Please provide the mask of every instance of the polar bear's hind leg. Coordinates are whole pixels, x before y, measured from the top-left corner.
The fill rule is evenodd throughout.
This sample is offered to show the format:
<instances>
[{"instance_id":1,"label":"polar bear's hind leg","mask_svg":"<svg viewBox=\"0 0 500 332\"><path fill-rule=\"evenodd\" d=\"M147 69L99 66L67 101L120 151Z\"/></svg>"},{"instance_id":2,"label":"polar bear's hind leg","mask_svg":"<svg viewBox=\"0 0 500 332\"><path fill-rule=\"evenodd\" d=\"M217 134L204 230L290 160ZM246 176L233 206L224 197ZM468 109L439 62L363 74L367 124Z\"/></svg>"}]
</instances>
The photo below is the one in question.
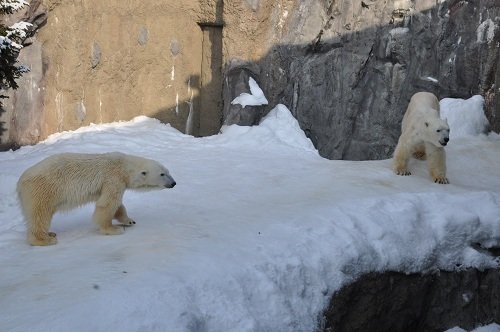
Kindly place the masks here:
<instances>
[{"instance_id":1,"label":"polar bear's hind leg","mask_svg":"<svg viewBox=\"0 0 500 332\"><path fill-rule=\"evenodd\" d=\"M53 245L57 243L56 233L50 232L49 231L51 220L55 212L47 208L47 206L43 206L39 205L33 207L32 211L29 212L31 215L27 217L28 225L28 241L31 245L38 246L44 246Z\"/></svg>"}]
</instances>

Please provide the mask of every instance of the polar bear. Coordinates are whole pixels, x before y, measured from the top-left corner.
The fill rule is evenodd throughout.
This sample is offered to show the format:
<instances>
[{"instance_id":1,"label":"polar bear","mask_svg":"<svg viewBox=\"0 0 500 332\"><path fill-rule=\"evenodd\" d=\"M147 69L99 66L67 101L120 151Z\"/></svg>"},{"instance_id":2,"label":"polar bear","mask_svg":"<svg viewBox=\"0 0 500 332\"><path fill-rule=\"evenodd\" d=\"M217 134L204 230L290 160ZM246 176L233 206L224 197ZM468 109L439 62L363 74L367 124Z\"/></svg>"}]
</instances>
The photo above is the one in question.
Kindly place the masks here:
<instances>
[{"instance_id":1,"label":"polar bear","mask_svg":"<svg viewBox=\"0 0 500 332\"><path fill-rule=\"evenodd\" d=\"M403 118L402 125L402 131L394 153L393 164L394 172L399 175L410 175L408 168L408 162L411 155L415 158L423 160L427 159L430 174L434 182L442 184L448 184L449 182L446 176L446 159L444 147L448 144L450 130L447 121L440 118L439 110L439 102L437 98L434 94L426 92L420 92L413 95Z\"/></svg>"},{"instance_id":2,"label":"polar bear","mask_svg":"<svg viewBox=\"0 0 500 332\"><path fill-rule=\"evenodd\" d=\"M101 233L111 235L123 233L123 228L112 224L112 219L116 219L123 225L132 225L136 223L128 216L122 200L125 189L136 189L141 190L171 188L177 185L166 168L156 161L126 154L117 152L99 154L62 153L51 156L28 168L21 176L17 184L17 190L23 213L27 223L27 240L32 245L52 245L57 243L56 233L48 232L53 215L58 211L69 210L91 202L96 202L93 220L99 227Z\"/></svg>"}]
</instances>

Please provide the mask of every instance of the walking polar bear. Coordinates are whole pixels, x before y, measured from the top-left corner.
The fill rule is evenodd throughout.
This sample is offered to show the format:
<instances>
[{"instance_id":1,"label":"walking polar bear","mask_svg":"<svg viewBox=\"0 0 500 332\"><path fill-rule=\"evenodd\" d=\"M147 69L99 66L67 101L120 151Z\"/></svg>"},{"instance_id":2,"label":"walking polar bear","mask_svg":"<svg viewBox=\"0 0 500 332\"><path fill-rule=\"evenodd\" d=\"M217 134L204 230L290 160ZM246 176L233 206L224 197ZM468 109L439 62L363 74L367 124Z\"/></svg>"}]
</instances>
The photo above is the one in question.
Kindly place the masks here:
<instances>
[{"instance_id":1,"label":"walking polar bear","mask_svg":"<svg viewBox=\"0 0 500 332\"><path fill-rule=\"evenodd\" d=\"M93 220L99 227L102 234L112 235L123 233L123 228L112 224L112 219L116 219L123 225L132 225L136 223L128 216L122 200L125 189L134 189L145 190L169 188L175 187L176 183L166 168L156 161L117 152L101 154L90 154L68 153L57 154L49 157L29 168L22 174L17 184L17 190L21 205L27 224L27 239L30 244L36 246L53 245L57 243L56 234L49 231L51 221L54 214L58 211L69 210L91 202L96 202Z\"/></svg>"},{"instance_id":2,"label":"walking polar bear","mask_svg":"<svg viewBox=\"0 0 500 332\"><path fill-rule=\"evenodd\" d=\"M444 147L448 143L450 130L447 121L440 118L439 110L439 102L437 98L434 94L426 92L419 92L412 96L402 122L402 132L394 153L393 164L394 172L399 175L410 175L411 173L408 169L408 162L411 156L417 159L426 160L427 158L430 175L435 183L448 184L449 182L446 176L446 157Z\"/></svg>"}]
</instances>

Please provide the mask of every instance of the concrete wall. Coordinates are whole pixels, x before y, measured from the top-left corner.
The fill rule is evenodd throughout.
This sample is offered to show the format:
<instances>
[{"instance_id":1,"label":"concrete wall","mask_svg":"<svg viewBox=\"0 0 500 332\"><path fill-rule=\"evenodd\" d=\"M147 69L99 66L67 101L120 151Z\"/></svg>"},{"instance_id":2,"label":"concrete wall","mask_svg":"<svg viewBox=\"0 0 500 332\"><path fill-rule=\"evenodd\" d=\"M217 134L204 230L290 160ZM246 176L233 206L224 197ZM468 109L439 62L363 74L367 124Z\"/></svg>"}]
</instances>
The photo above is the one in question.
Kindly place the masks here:
<instances>
[{"instance_id":1,"label":"concrete wall","mask_svg":"<svg viewBox=\"0 0 500 332\"><path fill-rule=\"evenodd\" d=\"M222 7L215 1L157 1L153 0L115 1L88 0L72 1L47 0L43 1L31 1L30 13L26 13L24 19L31 22L41 15L45 15L45 20L27 46L22 50L19 61L30 66L32 71L19 80L20 89L11 92L11 98L7 100L1 117L3 133L0 140L4 144L32 144L55 132L75 129L88 124L127 120L139 115L154 117L186 133L198 135L201 107L200 99L202 87L211 88L209 102L221 105L222 27ZM213 112L216 106L208 105L212 116L210 121L204 116L203 134L217 133L222 118ZM199 24L214 25L216 33L208 32ZM220 92L213 91L216 85Z\"/></svg>"}]
</instances>

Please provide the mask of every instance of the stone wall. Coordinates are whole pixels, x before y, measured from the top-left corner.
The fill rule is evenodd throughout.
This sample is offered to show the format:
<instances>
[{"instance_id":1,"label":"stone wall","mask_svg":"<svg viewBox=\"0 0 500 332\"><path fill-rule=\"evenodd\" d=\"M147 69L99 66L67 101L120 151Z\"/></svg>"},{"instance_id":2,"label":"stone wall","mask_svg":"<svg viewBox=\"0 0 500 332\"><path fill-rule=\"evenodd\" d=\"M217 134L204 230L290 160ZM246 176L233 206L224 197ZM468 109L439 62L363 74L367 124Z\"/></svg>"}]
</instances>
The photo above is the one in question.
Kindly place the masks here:
<instances>
[{"instance_id":1,"label":"stone wall","mask_svg":"<svg viewBox=\"0 0 500 332\"><path fill-rule=\"evenodd\" d=\"M400 123L411 95L422 90L434 92L438 97L468 98L476 94L484 95L486 102L486 112L494 131L500 131L499 75L500 9L497 2L491 0L461 1L408 0L392 1L369 0L363 1L334 1L310 0L302 2L289 13L284 21L279 40L259 61L229 67L229 73L238 73L238 69L250 70L258 77L258 81L268 97L271 107L279 102L289 107L322 156L333 159L380 159L390 157L400 133ZM233 113L260 114L261 110L248 108L240 110L226 104L234 95L224 99L226 119L235 119Z\"/></svg>"},{"instance_id":2,"label":"stone wall","mask_svg":"<svg viewBox=\"0 0 500 332\"><path fill-rule=\"evenodd\" d=\"M457 272L437 271L432 274L406 274L393 272L373 273L363 276L334 295L327 309L322 316L319 331L330 332L348 332L367 331L390 332L424 331L441 332L456 327L460 327L469 331L482 325L487 325L500 320L500 287L498 283L500 271L496 270L479 271L474 269L468 269Z\"/></svg>"}]
</instances>

